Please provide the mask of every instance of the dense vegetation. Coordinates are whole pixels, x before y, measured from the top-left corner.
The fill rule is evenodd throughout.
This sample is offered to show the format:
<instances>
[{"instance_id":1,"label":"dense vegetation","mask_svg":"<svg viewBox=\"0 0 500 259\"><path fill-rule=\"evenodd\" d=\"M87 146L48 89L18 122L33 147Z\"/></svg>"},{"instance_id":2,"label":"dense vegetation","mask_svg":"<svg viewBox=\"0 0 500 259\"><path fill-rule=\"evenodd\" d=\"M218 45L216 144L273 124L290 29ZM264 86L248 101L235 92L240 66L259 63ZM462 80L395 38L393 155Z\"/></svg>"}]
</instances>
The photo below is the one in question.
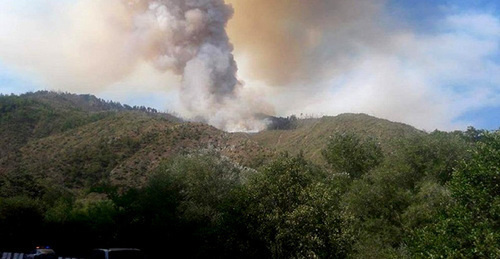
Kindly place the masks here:
<instances>
[{"instance_id":1,"label":"dense vegetation","mask_svg":"<svg viewBox=\"0 0 500 259\"><path fill-rule=\"evenodd\" d=\"M127 111L101 110L91 112L75 108L73 116L91 117L104 112L98 119L86 119L73 129L65 129L54 126L48 134L36 135L33 127L22 141L3 140L7 143L18 143L6 153L18 162L6 161L7 168L0 172L0 249L26 249L36 244L51 244L61 254L83 253L94 247L139 247L154 256L253 258L496 258L500 258L500 132L487 132L471 128L464 132L433 132L429 134L414 130L383 134L383 129L374 134L356 127L332 131L328 135L318 136L325 144L317 149L321 158L292 150L278 154L272 153L262 156L264 151L239 135L226 135L211 128L161 119L163 115L131 113ZM33 161L40 153L46 153L48 161L60 163L49 155L64 156L63 163L47 166ZM12 109L7 112L2 108L0 126L6 128L14 123L4 115L12 116ZM19 114L17 125L36 125L45 119L25 119ZM298 119L296 132L279 132L300 143L300 123ZM55 115L48 125L59 125L58 120L69 114ZM377 127L382 129L391 125L370 119ZM255 138L269 139L275 132L265 132ZM126 184L119 177L145 180ZM82 142L77 139L97 138L96 144ZM163 157L151 156L156 152L171 154ZM148 163L141 160L156 160L155 167ZM170 147L185 147L161 149L155 143ZM140 124L142 128L137 128L124 121ZM62 112L52 104L47 104L50 109ZM18 106L26 109L35 107L31 104ZM229 143L230 148L224 149L220 143ZM114 136L116 141L109 141L108 135ZM66 143L62 147L51 143ZM138 173L143 178L131 178ZM109 127L106 131L100 123Z\"/></svg>"}]
</instances>

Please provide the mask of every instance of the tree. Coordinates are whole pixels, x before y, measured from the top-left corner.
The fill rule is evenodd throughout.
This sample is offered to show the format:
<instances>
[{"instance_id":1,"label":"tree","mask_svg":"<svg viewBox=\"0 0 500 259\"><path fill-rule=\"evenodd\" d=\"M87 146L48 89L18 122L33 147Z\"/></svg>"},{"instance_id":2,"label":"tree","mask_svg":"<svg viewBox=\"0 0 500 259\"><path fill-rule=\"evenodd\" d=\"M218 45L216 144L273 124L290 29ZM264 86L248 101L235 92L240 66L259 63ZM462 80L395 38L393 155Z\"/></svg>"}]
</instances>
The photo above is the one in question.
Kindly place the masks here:
<instances>
[{"instance_id":1,"label":"tree","mask_svg":"<svg viewBox=\"0 0 500 259\"><path fill-rule=\"evenodd\" d=\"M368 138L362 139L359 135L352 133L338 133L330 137L326 149L322 151L322 155L331 167L338 172L348 174L353 178L358 178L362 175L381 163L383 159L383 154L379 144L374 138Z\"/></svg>"},{"instance_id":2,"label":"tree","mask_svg":"<svg viewBox=\"0 0 500 259\"><path fill-rule=\"evenodd\" d=\"M443 185L450 180L454 169L457 167L460 161L467 158L467 149L471 146L459 135L445 132L435 131L426 135L419 135L399 141L399 151L391 159L390 163L396 165L406 167L412 174L407 176L413 178L413 183L417 183L420 179L425 177L429 178L433 178Z\"/></svg>"},{"instance_id":3,"label":"tree","mask_svg":"<svg viewBox=\"0 0 500 259\"><path fill-rule=\"evenodd\" d=\"M403 222L402 214L410 204L411 200L411 192L406 188L407 175L407 171L400 171L395 168L391 168L386 165L376 169L358 179L353 180L347 193L342 196L342 205L349 214L353 216L353 225L356 235L351 256L358 258L380 258L401 257L397 250L404 235Z\"/></svg>"},{"instance_id":4,"label":"tree","mask_svg":"<svg viewBox=\"0 0 500 259\"><path fill-rule=\"evenodd\" d=\"M500 258L500 252L500 132L486 133L482 135L481 141L477 142L475 148L470 151L471 159L462 161L460 165L454 172L448 186L455 203L451 206L443 208L438 221L415 232L410 242L410 247L415 255L427 257L452 257L475 258Z\"/></svg>"},{"instance_id":5,"label":"tree","mask_svg":"<svg viewBox=\"0 0 500 259\"><path fill-rule=\"evenodd\" d=\"M350 246L351 238L349 219L339 208L340 192L341 188L336 188L335 182L342 181L344 177L328 178L325 172L305 161L303 157L291 157L286 155L281 157L267 167L258 175L251 179L247 190L249 199L248 220L255 231L254 235L260 237L266 245L270 255L275 258L297 258L304 257L337 258L346 256Z\"/></svg>"},{"instance_id":6,"label":"tree","mask_svg":"<svg viewBox=\"0 0 500 259\"><path fill-rule=\"evenodd\" d=\"M140 241L150 255L164 256L164 251L168 248L169 254L181 257L215 257L234 252L225 250L238 250L238 242L232 242L235 236L234 232L239 230L236 222L241 223L237 218L242 214L234 210L239 206L235 196L243 181L242 174L248 170L237 166L226 158L213 153L207 154L190 154L176 157L162 163L150 178L146 186L136 192L132 190L120 197L116 197L117 203L121 208L120 225L124 226L120 231L121 238L132 241L137 241L137 236L145 237ZM225 249L228 242L236 245L229 249Z\"/></svg>"}]
</instances>

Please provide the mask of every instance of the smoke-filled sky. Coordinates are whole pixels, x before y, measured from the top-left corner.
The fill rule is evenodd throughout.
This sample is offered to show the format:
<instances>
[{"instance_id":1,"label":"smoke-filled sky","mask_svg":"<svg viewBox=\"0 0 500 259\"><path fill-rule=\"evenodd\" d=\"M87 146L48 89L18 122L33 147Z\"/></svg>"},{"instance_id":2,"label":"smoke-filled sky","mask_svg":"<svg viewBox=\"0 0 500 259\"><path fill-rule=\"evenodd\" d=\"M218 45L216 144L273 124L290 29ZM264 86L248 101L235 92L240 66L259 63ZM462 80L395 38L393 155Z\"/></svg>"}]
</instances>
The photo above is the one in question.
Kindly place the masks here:
<instances>
[{"instance_id":1,"label":"smoke-filled sky","mask_svg":"<svg viewBox=\"0 0 500 259\"><path fill-rule=\"evenodd\" d=\"M188 117L199 117L211 124L227 130L253 130L263 127L253 117L254 112L284 116L292 114L331 115L348 112L363 113L410 124L424 130L441 130L464 129L468 124L479 128L496 129L500 128L500 2L493 0L214 0L1 0L0 5L0 93L16 93L44 89L96 94L101 97L135 105L151 106L161 110L174 111Z\"/></svg>"}]
</instances>

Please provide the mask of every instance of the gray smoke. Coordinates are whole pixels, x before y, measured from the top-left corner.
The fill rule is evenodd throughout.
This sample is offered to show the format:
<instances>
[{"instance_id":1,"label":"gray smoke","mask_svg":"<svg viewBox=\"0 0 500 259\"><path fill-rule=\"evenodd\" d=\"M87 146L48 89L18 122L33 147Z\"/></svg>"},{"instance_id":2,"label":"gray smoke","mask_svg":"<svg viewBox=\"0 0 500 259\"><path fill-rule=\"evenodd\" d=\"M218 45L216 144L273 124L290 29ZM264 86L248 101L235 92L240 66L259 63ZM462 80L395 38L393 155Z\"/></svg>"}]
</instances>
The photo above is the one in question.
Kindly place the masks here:
<instances>
[{"instance_id":1,"label":"gray smoke","mask_svg":"<svg viewBox=\"0 0 500 259\"><path fill-rule=\"evenodd\" d=\"M155 67L161 70L170 70L182 76L182 86L180 98L192 116L201 117L212 125L229 130L257 130L263 128L253 117L252 112L238 111L234 106L238 101L239 105L246 103L239 95L242 85L237 78L237 66L232 53L233 49L225 29L228 21L233 16L233 9L222 0L137 0L125 2L132 16L132 32L136 39L135 48L139 48L144 57L153 63ZM229 116L229 112L239 112L238 116Z\"/></svg>"}]
</instances>

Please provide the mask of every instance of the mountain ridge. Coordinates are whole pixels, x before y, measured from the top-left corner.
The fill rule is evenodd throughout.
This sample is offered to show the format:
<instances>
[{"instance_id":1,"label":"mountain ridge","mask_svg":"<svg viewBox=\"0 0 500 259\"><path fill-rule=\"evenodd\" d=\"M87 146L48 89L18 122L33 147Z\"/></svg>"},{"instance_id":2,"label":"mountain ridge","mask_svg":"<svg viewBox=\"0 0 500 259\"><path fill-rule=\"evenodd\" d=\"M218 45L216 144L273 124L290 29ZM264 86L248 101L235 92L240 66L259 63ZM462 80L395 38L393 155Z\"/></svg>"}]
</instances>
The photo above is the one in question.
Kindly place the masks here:
<instances>
[{"instance_id":1,"label":"mountain ridge","mask_svg":"<svg viewBox=\"0 0 500 259\"><path fill-rule=\"evenodd\" d=\"M298 119L294 117L284 118L274 117L276 121L288 123L289 129L270 129L255 133L228 133L202 123L188 122L174 116L144 107L134 107L100 99L92 95L80 95L43 91L16 96L0 96L0 121L1 137L0 175L24 172L38 179L46 178L72 188L78 188L98 183L109 183L126 186L145 183L148 175L163 161L179 155L208 150L222 154L234 162L246 167L256 168L264 164L280 153L301 154L318 164L325 164L320 152L325 146L329 136L336 133L350 131L378 139L387 153L398 144L391 140L426 134L408 125L380 119L364 114L344 114L319 118Z\"/></svg>"}]
</instances>

